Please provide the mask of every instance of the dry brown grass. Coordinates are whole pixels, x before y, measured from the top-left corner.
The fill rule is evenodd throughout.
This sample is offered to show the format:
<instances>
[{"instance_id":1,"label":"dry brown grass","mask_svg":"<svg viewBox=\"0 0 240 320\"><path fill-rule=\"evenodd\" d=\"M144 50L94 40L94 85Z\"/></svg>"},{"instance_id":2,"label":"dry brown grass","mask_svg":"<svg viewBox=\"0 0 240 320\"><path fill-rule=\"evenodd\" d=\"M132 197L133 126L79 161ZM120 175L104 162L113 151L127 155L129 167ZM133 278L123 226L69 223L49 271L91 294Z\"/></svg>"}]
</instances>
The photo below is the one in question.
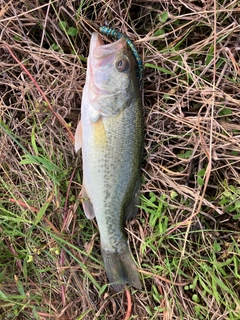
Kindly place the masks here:
<instances>
[{"instance_id":1,"label":"dry brown grass","mask_svg":"<svg viewBox=\"0 0 240 320\"><path fill-rule=\"evenodd\" d=\"M146 124L145 149L143 165L143 195L140 216L127 225L128 236L142 274L143 291L131 290L132 304L131 319L240 319L239 295L239 246L240 120L240 1L193 1L169 0L161 1L141 0L128 2L119 0L99 1L2 1L0 9L0 218L0 319L124 319L129 305L125 293L114 294L111 288L103 288L107 281L101 260L96 223L85 220L78 199L81 183L81 158L74 153L72 139L79 117L89 43L92 32L106 23L126 34L134 41L146 64L143 88L143 94ZM78 34L72 38L60 27L60 21L66 22L68 28L77 28ZM152 223L151 202L158 217ZM225 287L215 283L215 277L224 283ZM198 302L192 297L198 295ZM186 287L190 283L195 287Z\"/></svg>"}]
</instances>

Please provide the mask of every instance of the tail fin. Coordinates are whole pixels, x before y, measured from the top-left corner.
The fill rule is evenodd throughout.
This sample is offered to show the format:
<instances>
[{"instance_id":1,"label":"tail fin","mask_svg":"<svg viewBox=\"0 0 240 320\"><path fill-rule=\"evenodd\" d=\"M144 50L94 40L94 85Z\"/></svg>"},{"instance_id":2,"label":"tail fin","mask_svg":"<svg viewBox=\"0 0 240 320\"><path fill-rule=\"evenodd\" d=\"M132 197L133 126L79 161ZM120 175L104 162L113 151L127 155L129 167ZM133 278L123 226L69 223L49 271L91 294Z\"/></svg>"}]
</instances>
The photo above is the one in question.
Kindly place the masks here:
<instances>
[{"instance_id":1,"label":"tail fin","mask_svg":"<svg viewBox=\"0 0 240 320\"><path fill-rule=\"evenodd\" d=\"M135 264L132 258L129 250L127 246L121 252L117 252L113 253L107 250L102 249L102 255L108 279L111 285L115 291L119 291L123 289L126 284L130 285L138 289L141 289L141 284L139 278L138 272Z\"/></svg>"}]
</instances>

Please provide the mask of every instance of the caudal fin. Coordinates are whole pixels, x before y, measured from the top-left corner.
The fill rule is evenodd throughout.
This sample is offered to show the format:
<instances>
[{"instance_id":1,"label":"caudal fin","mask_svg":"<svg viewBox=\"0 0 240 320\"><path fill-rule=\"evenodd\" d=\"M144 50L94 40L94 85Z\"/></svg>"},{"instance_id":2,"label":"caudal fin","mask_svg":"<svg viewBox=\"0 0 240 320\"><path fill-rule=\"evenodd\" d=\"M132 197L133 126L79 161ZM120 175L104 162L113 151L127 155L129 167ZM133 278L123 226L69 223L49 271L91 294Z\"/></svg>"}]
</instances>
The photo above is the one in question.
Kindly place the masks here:
<instances>
[{"instance_id":1,"label":"caudal fin","mask_svg":"<svg viewBox=\"0 0 240 320\"><path fill-rule=\"evenodd\" d=\"M140 283L138 271L129 251L128 246L120 253L112 253L102 248L102 255L104 263L106 273L109 281L111 285L115 291L119 291L123 289L126 284L134 287L141 290L141 283Z\"/></svg>"}]
</instances>

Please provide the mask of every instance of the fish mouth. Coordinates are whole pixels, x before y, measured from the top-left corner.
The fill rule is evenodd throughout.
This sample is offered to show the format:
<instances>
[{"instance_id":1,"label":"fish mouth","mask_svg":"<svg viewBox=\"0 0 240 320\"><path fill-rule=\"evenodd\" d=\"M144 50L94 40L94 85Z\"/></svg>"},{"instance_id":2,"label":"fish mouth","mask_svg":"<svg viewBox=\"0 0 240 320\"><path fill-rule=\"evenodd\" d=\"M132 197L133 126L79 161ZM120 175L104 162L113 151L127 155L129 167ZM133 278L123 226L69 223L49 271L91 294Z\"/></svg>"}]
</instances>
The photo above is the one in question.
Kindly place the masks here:
<instances>
[{"instance_id":1,"label":"fish mouth","mask_svg":"<svg viewBox=\"0 0 240 320\"><path fill-rule=\"evenodd\" d=\"M104 44L104 43L99 33L95 32L92 35L90 45L90 52L94 59L102 59L104 58L104 63L108 63L111 61L108 61L108 56L114 55L117 51L122 50L128 45L126 45L126 41L124 38L120 38L120 39L112 43L108 44ZM106 56L107 59L105 59Z\"/></svg>"},{"instance_id":2,"label":"fish mouth","mask_svg":"<svg viewBox=\"0 0 240 320\"><path fill-rule=\"evenodd\" d=\"M88 61L88 67L90 71L92 80L91 85L91 89L94 93L94 96L103 95L110 97L115 95L121 93L121 91L115 92L117 91L112 92L99 87L94 80L94 69L99 67L104 68L104 67L108 68L114 61L117 52L121 51L126 52L127 48L126 39L122 38L112 43L108 44L104 44L103 40L99 33L94 32L91 37L89 54Z\"/></svg>"}]
</instances>

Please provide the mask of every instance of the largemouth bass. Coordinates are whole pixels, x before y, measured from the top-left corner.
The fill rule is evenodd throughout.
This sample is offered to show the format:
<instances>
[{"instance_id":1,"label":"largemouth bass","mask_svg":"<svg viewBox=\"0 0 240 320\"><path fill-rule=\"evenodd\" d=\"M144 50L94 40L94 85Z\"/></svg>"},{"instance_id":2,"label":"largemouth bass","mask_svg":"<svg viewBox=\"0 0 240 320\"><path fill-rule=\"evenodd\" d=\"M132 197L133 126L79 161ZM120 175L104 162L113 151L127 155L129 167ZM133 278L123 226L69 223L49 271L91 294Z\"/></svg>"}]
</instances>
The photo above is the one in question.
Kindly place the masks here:
<instances>
[{"instance_id":1,"label":"largemouth bass","mask_svg":"<svg viewBox=\"0 0 240 320\"><path fill-rule=\"evenodd\" d=\"M83 91L81 110L81 120L78 125L75 135L75 150L82 148L83 172L83 183L82 188L83 208L88 219L96 218L100 232L101 250L105 268L109 281L115 290L119 291L127 284L140 289L141 285L136 267L128 247L127 240L124 230L124 223L126 219L135 217L137 210L136 206L140 184L140 172L143 144L143 113L135 64L131 53L124 38L110 44L104 45L103 41L98 33L93 33L91 39L87 67L86 82Z\"/></svg>"}]
</instances>

